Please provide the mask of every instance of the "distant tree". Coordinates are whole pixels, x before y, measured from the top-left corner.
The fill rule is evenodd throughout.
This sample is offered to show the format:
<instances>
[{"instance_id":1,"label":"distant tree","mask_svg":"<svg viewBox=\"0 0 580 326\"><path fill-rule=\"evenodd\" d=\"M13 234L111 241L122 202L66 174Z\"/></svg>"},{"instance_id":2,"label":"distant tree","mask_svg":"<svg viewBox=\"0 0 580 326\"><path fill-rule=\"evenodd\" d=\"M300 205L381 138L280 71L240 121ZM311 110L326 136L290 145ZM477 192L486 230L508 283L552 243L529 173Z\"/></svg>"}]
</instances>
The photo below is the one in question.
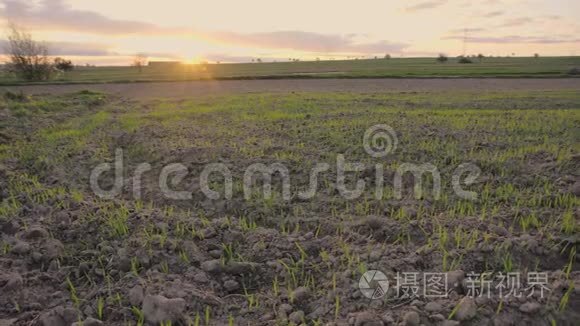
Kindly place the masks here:
<instances>
[{"instance_id":1,"label":"distant tree","mask_svg":"<svg viewBox=\"0 0 580 326\"><path fill-rule=\"evenodd\" d=\"M391 55L389 54L385 54L384 59L391 59Z\"/></svg>"},{"instance_id":2,"label":"distant tree","mask_svg":"<svg viewBox=\"0 0 580 326\"><path fill-rule=\"evenodd\" d=\"M574 67L567 71L567 74L572 75L580 75L580 68L576 67Z\"/></svg>"},{"instance_id":3,"label":"distant tree","mask_svg":"<svg viewBox=\"0 0 580 326\"><path fill-rule=\"evenodd\" d=\"M537 53L535 53L534 56L534 58L539 58L540 55Z\"/></svg>"},{"instance_id":4,"label":"distant tree","mask_svg":"<svg viewBox=\"0 0 580 326\"><path fill-rule=\"evenodd\" d=\"M30 34L22 30L16 24L10 24L9 29L8 42L6 51L9 55L10 62L7 65L8 70L23 79L31 81L38 80L49 80L54 74L54 67L48 55L48 49L45 44L33 40Z\"/></svg>"},{"instance_id":5,"label":"distant tree","mask_svg":"<svg viewBox=\"0 0 580 326\"><path fill-rule=\"evenodd\" d=\"M257 58L256 61L256 62L261 63L262 63L262 59L261 58Z\"/></svg>"},{"instance_id":6,"label":"distant tree","mask_svg":"<svg viewBox=\"0 0 580 326\"><path fill-rule=\"evenodd\" d=\"M482 61L485 57L484 55L480 53L480 54L477 55L477 59L478 57L480 64Z\"/></svg>"},{"instance_id":7,"label":"distant tree","mask_svg":"<svg viewBox=\"0 0 580 326\"><path fill-rule=\"evenodd\" d=\"M137 54L133 59L133 61L132 66L136 67L139 73L141 73L143 68L147 63L147 56L146 56L143 54Z\"/></svg>"},{"instance_id":8,"label":"distant tree","mask_svg":"<svg viewBox=\"0 0 580 326\"><path fill-rule=\"evenodd\" d=\"M458 62L458 63L463 64L469 64L473 63L473 61L467 57L461 56L460 55Z\"/></svg>"},{"instance_id":9,"label":"distant tree","mask_svg":"<svg viewBox=\"0 0 580 326\"><path fill-rule=\"evenodd\" d=\"M448 57L444 54L439 54L439 55L437 59L438 62L440 63L444 63L448 61Z\"/></svg>"},{"instance_id":10,"label":"distant tree","mask_svg":"<svg viewBox=\"0 0 580 326\"><path fill-rule=\"evenodd\" d=\"M54 60L54 67L58 70L64 72L72 71L74 68L74 66L71 60L67 60L60 57L56 57Z\"/></svg>"}]
</instances>

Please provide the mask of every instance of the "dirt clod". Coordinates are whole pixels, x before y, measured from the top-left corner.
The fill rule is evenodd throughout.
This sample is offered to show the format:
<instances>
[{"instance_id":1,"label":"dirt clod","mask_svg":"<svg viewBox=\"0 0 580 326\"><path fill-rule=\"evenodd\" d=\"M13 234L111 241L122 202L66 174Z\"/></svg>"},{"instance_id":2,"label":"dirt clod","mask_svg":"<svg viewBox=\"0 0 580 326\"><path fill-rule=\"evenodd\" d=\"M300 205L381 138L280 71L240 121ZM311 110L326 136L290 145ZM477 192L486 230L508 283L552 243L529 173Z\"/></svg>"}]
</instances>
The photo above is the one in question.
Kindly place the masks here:
<instances>
[{"instance_id":1,"label":"dirt clod","mask_svg":"<svg viewBox=\"0 0 580 326\"><path fill-rule=\"evenodd\" d=\"M23 284L23 280L22 278L19 274L13 273L9 274L0 276L0 287L2 291L2 292L7 293L19 290L22 286Z\"/></svg>"},{"instance_id":2,"label":"dirt clod","mask_svg":"<svg viewBox=\"0 0 580 326\"><path fill-rule=\"evenodd\" d=\"M420 325L421 319L420 321L420 317L418 313L414 311L408 311L403 317L403 324L407 326L416 326Z\"/></svg>"},{"instance_id":3,"label":"dirt clod","mask_svg":"<svg viewBox=\"0 0 580 326\"><path fill-rule=\"evenodd\" d=\"M299 287L294 290L293 295L294 302L303 302L308 299L309 295L310 297L310 292L308 288L304 287Z\"/></svg>"},{"instance_id":4,"label":"dirt clod","mask_svg":"<svg viewBox=\"0 0 580 326\"><path fill-rule=\"evenodd\" d=\"M519 309L520 311L528 314L534 314L540 311L540 310L542 306L537 302L527 302L523 304L519 307Z\"/></svg>"},{"instance_id":5,"label":"dirt clod","mask_svg":"<svg viewBox=\"0 0 580 326\"><path fill-rule=\"evenodd\" d=\"M292 312L289 317L289 320L295 324L297 324L297 325L302 323L305 317L305 315L303 311L299 310L299 311Z\"/></svg>"},{"instance_id":6,"label":"dirt clod","mask_svg":"<svg viewBox=\"0 0 580 326\"><path fill-rule=\"evenodd\" d=\"M177 322L181 317L185 309L186 304L185 300L181 298L169 299L160 295L149 295L144 298L143 303L142 310L146 321L153 324L157 324L168 321Z\"/></svg>"},{"instance_id":7,"label":"dirt clod","mask_svg":"<svg viewBox=\"0 0 580 326\"><path fill-rule=\"evenodd\" d=\"M39 226L31 226L29 229L24 232L23 237L23 238L32 240L44 238L47 238L49 234L47 230Z\"/></svg>"},{"instance_id":8,"label":"dirt clod","mask_svg":"<svg viewBox=\"0 0 580 326\"><path fill-rule=\"evenodd\" d=\"M429 312L430 313L437 313L441 312L443 308L441 304L437 302L433 301L428 303L425 305L425 311Z\"/></svg>"},{"instance_id":9,"label":"dirt clod","mask_svg":"<svg viewBox=\"0 0 580 326\"><path fill-rule=\"evenodd\" d=\"M18 255L25 255L29 253L31 249L31 245L26 242L22 241L18 241L11 249L11 252Z\"/></svg>"},{"instance_id":10,"label":"dirt clod","mask_svg":"<svg viewBox=\"0 0 580 326\"><path fill-rule=\"evenodd\" d=\"M129 292L129 300L132 306L138 306L142 304L144 297L144 291L142 287L143 286L137 285L136 286L132 288Z\"/></svg>"}]
</instances>

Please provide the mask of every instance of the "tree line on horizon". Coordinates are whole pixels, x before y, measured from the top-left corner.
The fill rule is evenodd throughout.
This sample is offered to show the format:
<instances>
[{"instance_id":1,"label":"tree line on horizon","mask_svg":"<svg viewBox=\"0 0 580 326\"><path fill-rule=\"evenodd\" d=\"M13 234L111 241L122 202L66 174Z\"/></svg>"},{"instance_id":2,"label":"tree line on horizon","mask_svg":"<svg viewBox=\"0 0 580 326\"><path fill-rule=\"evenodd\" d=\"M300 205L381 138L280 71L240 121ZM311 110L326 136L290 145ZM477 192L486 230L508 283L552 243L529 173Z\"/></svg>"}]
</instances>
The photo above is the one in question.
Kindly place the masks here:
<instances>
[{"instance_id":1,"label":"tree line on horizon","mask_svg":"<svg viewBox=\"0 0 580 326\"><path fill-rule=\"evenodd\" d=\"M8 39L6 51L9 57L9 61L5 66L6 71L24 80L31 81L44 81L52 79L58 74L65 73L74 69L73 61L58 57L52 57L49 55L48 46L42 42L35 41L30 34L11 22L9 28ZM135 55L131 64L140 73L147 64L148 58L144 53ZM476 59L481 63L486 56L482 54L469 56L461 55L457 57L457 62L461 64L471 64ZM434 59L439 63L445 63L449 61L449 57L442 53ZM386 54L381 58L375 55L374 60L383 59L387 60L391 59L391 54ZM252 63L263 63L262 59L251 59ZM299 62L301 59L289 58L289 62ZM539 54L535 52L534 57L539 59ZM315 60L320 62L320 57ZM353 59L358 60L358 56Z\"/></svg>"}]
</instances>

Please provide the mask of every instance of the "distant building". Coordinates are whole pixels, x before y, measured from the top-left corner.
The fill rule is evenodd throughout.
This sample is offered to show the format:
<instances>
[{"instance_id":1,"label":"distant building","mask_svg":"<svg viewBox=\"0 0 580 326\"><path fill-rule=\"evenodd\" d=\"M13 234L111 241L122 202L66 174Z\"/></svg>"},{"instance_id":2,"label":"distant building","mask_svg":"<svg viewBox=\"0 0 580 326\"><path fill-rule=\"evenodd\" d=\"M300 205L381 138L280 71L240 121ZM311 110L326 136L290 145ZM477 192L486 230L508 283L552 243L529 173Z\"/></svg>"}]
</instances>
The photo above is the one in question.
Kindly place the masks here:
<instances>
[{"instance_id":1,"label":"distant building","mask_svg":"<svg viewBox=\"0 0 580 326\"><path fill-rule=\"evenodd\" d=\"M149 61L148 64L148 66L155 67L168 67L182 65L183 63L179 61Z\"/></svg>"}]
</instances>

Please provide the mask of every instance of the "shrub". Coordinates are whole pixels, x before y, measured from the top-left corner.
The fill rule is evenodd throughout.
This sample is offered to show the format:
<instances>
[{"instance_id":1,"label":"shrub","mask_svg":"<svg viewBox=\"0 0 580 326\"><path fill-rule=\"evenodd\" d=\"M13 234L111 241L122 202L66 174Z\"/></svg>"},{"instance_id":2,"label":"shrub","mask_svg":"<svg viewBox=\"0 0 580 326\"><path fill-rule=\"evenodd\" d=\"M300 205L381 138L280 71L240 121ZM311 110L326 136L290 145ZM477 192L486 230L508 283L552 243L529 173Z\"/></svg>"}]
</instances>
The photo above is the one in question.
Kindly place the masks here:
<instances>
[{"instance_id":1,"label":"shrub","mask_svg":"<svg viewBox=\"0 0 580 326\"><path fill-rule=\"evenodd\" d=\"M443 63L448 61L448 57L444 54L439 54L438 58L437 59L438 62Z\"/></svg>"},{"instance_id":2,"label":"shrub","mask_svg":"<svg viewBox=\"0 0 580 326\"><path fill-rule=\"evenodd\" d=\"M580 68L574 67L575 68L571 68L567 73L569 75L580 75Z\"/></svg>"},{"instance_id":3,"label":"shrub","mask_svg":"<svg viewBox=\"0 0 580 326\"><path fill-rule=\"evenodd\" d=\"M73 65L71 60L68 60L58 57L54 59L54 65L57 70L64 72L71 71L74 69L74 65Z\"/></svg>"},{"instance_id":4,"label":"shrub","mask_svg":"<svg viewBox=\"0 0 580 326\"><path fill-rule=\"evenodd\" d=\"M474 62L470 59L466 57L460 57L458 61L458 63L463 64L470 64Z\"/></svg>"},{"instance_id":5,"label":"shrub","mask_svg":"<svg viewBox=\"0 0 580 326\"><path fill-rule=\"evenodd\" d=\"M8 39L7 51L9 55L10 61L7 65L8 71L25 80L32 81L49 80L54 74L54 66L48 56L48 50L45 44L33 40L30 34L21 30L15 25L10 25L10 32Z\"/></svg>"}]
</instances>

